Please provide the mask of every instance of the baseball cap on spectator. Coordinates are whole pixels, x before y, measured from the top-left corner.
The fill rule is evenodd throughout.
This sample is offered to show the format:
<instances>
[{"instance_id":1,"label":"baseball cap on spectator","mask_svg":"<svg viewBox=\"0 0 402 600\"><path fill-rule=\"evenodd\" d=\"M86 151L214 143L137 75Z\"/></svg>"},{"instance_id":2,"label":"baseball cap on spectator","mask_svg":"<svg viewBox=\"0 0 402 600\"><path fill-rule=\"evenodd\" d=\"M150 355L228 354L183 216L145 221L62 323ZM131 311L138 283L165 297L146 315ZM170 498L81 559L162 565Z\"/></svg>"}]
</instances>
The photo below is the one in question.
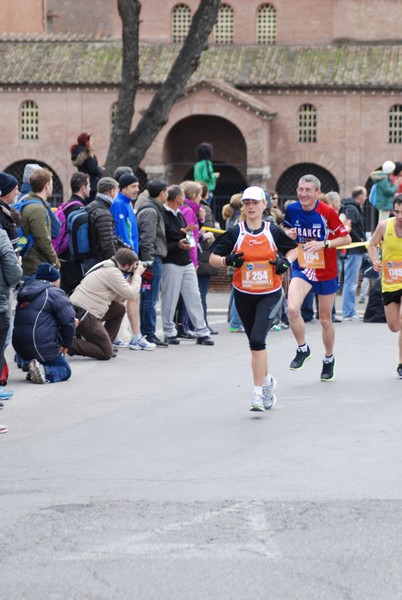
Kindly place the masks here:
<instances>
[{"instance_id":1,"label":"baseball cap on spectator","mask_svg":"<svg viewBox=\"0 0 402 600\"><path fill-rule=\"evenodd\" d=\"M394 172L395 168L395 163L389 160L388 160L383 163L382 168L383 173L388 174L390 174Z\"/></svg>"}]
</instances>

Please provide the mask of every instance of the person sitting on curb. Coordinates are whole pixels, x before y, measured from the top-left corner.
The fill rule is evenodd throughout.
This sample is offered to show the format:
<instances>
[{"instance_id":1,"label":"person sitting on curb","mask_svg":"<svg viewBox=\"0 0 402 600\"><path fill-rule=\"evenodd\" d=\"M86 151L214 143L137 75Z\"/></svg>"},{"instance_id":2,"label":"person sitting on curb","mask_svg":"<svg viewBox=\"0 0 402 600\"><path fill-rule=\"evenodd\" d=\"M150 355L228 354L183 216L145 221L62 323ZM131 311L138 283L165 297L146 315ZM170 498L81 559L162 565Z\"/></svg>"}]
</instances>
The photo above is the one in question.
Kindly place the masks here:
<instances>
[{"instance_id":1,"label":"person sitting on curb","mask_svg":"<svg viewBox=\"0 0 402 600\"><path fill-rule=\"evenodd\" d=\"M28 361L28 371L27 380L39 384L51 383L68 380L71 375L71 369L66 358L67 350L72 344L75 333L75 312L65 292L59 288L60 280L60 272L56 267L48 263L42 263L37 268L34 281L21 288L18 293L12 340L13 347L17 353L23 360Z\"/></svg>"}]
</instances>

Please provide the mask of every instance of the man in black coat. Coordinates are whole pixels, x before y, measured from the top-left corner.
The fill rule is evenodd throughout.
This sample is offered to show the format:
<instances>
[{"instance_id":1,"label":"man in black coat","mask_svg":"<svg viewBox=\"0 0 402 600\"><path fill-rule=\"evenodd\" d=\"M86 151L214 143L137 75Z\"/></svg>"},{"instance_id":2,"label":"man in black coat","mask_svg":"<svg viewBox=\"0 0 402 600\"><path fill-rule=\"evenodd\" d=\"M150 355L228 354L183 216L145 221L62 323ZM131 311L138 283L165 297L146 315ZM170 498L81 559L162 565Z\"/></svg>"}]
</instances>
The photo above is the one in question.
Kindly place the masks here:
<instances>
[{"instance_id":1,"label":"man in black coat","mask_svg":"<svg viewBox=\"0 0 402 600\"><path fill-rule=\"evenodd\" d=\"M119 185L117 181L110 177L104 177L99 180L97 187L97 194L96 199L87 205L86 209L89 214L89 232L91 252L91 256L84 261L84 271L86 272L96 264L103 261L111 258L115 253L117 249L117 240L115 234L115 225L114 218L111 212L111 205L119 190Z\"/></svg>"},{"instance_id":2,"label":"man in black coat","mask_svg":"<svg viewBox=\"0 0 402 600\"><path fill-rule=\"evenodd\" d=\"M31 382L43 384L67 380L71 375L71 369L65 356L69 347L71 347L75 333L75 312L66 294L59 287L60 274L57 268L47 263L43 263L38 266L36 273L36 280L20 289L17 298L12 342L15 350L22 359L29 362L28 366L29 372L27 377Z\"/></svg>"}]
</instances>

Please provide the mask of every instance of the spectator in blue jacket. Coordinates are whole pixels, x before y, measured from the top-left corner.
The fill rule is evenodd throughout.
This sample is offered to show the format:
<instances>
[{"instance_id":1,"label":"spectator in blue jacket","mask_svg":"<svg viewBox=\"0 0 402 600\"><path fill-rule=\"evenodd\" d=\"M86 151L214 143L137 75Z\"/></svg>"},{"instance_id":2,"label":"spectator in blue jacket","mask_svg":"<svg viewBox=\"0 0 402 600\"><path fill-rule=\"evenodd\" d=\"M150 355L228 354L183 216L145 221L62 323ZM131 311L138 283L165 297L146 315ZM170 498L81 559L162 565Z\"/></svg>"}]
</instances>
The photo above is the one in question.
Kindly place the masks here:
<instances>
[{"instance_id":1,"label":"spectator in blue jacket","mask_svg":"<svg viewBox=\"0 0 402 600\"><path fill-rule=\"evenodd\" d=\"M71 375L71 369L65 356L68 349L72 344L75 333L75 312L65 292L59 288L60 274L57 268L47 263L43 263L38 266L34 281L20 289L17 298L12 342L15 350L22 359L29 362L27 379L34 383L42 384L63 381L69 379Z\"/></svg>"},{"instance_id":2,"label":"spectator in blue jacket","mask_svg":"<svg viewBox=\"0 0 402 600\"><path fill-rule=\"evenodd\" d=\"M125 173L119 179L119 192L114 199L111 207L111 211L115 221L115 231L116 235L121 241L132 249L138 256L139 248L139 239L137 222L133 208L133 204L139 192L139 185L137 177L133 174L129 173Z\"/></svg>"}]
</instances>

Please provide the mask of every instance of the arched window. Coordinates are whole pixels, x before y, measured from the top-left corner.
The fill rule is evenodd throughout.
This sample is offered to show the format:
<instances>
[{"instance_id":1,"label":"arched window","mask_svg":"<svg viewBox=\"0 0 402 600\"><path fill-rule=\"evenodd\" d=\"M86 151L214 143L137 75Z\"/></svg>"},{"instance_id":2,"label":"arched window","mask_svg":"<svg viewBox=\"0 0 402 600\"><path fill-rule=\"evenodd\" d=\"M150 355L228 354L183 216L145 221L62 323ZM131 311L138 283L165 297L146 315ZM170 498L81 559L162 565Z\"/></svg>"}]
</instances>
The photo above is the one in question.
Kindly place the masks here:
<instances>
[{"instance_id":1,"label":"arched window","mask_svg":"<svg viewBox=\"0 0 402 600\"><path fill-rule=\"evenodd\" d=\"M192 17L191 10L187 5L183 4L179 4L174 7L172 13L172 39L173 43L183 43L189 31L191 23Z\"/></svg>"},{"instance_id":2,"label":"arched window","mask_svg":"<svg viewBox=\"0 0 402 600\"><path fill-rule=\"evenodd\" d=\"M233 44L234 28L234 14L233 10L230 6L226 4L222 4L219 10L217 20L214 29L214 42L217 44Z\"/></svg>"},{"instance_id":3,"label":"arched window","mask_svg":"<svg viewBox=\"0 0 402 600\"><path fill-rule=\"evenodd\" d=\"M29 100L25 100L20 106L19 124L20 134L20 139L24 140L33 139L39 139L39 115L38 106L35 101Z\"/></svg>"},{"instance_id":4,"label":"arched window","mask_svg":"<svg viewBox=\"0 0 402 600\"><path fill-rule=\"evenodd\" d=\"M277 28L276 9L270 4L262 4L257 11L257 44L276 44Z\"/></svg>"},{"instance_id":5,"label":"arched window","mask_svg":"<svg viewBox=\"0 0 402 600\"><path fill-rule=\"evenodd\" d=\"M394 105L389 109L388 130L388 142L392 144L402 144L402 105Z\"/></svg>"},{"instance_id":6,"label":"arched window","mask_svg":"<svg viewBox=\"0 0 402 600\"><path fill-rule=\"evenodd\" d=\"M311 104L304 104L299 108L298 115L298 142L304 143L313 142L317 142L317 112L315 107Z\"/></svg>"}]
</instances>

